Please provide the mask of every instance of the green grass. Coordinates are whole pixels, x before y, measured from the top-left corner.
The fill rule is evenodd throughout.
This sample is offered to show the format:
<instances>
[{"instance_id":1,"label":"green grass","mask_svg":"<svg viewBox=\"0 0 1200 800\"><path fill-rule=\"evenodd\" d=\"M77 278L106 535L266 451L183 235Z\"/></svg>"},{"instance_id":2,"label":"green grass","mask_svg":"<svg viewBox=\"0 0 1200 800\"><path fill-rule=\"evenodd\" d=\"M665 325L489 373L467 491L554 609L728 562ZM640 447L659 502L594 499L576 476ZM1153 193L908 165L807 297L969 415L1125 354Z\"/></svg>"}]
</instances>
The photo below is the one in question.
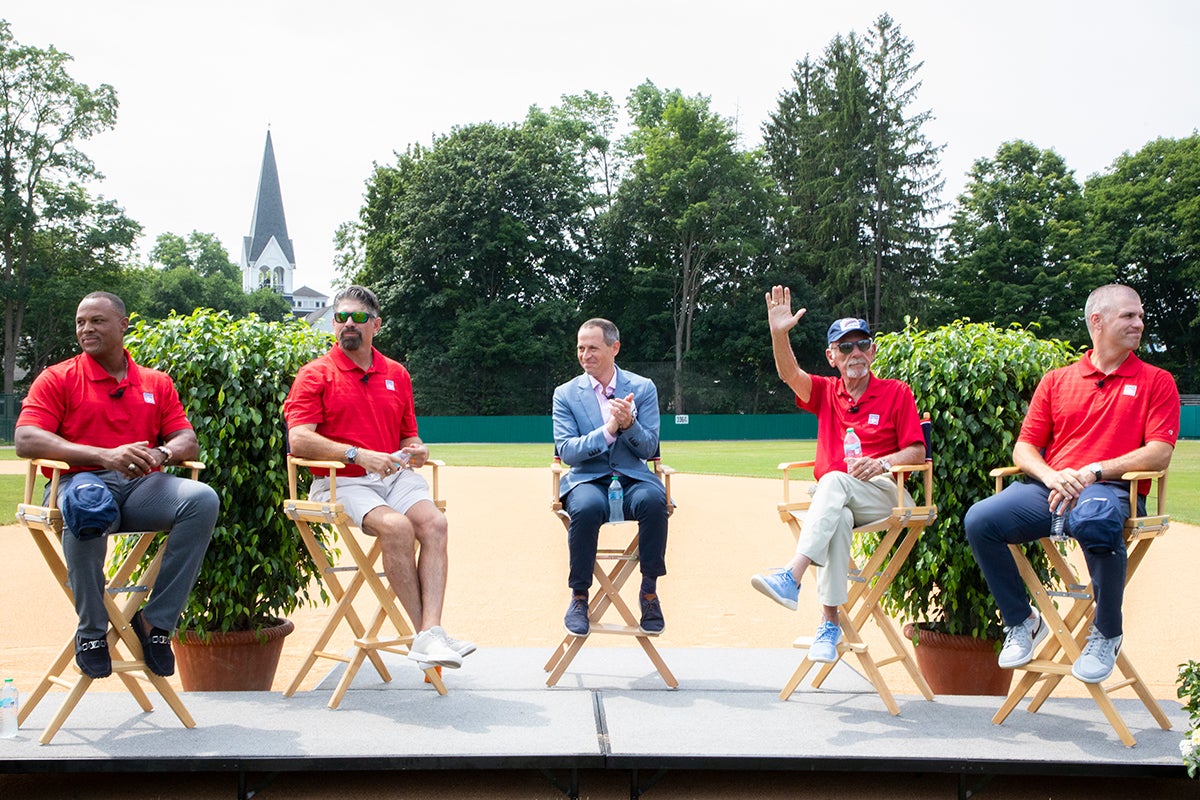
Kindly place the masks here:
<instances>
[{"instance_id":1,"label":"green grass","mask_svg":"<svg viewBox=\"0 0 1200 800\"><path fill-rule=\"evenodd\" d=\"M664 462L683 473L773 478L777 477L777 464L786 461L811 459L815 451L814 440L665 442L663 446ZM433 456L453 466L524 467L546 467L552 460L553 450L550 444L434 444L429 445ZM1173 519L1200 525L1200 440L1179 441L1171 466L1168 509ZM0 525L14 522L15 507L22 499L24 477L0 474ZM11 448L0 448L0 460L16 459Z\"/></svg>"},{"instance_id":2,"label":"green grass","mask_svg":"<svg viewBox=\"0 0 1200 800\"><path fill-rule=\"evenodd\" d=\"M678 471L684 473L773 478L778 476L777 464L781 462L810 459L815 453L815 442L811 440L759 440L753 441L710 441L664 442L663 461ZM430 444L431 454L449 465L504 467L544 467L552 460L553 450L549 444ZM1173 519L1200 525L1200 440L1179 441L1172 461L1169 484L1168 509Z\"/></svg>"}]
</instances>

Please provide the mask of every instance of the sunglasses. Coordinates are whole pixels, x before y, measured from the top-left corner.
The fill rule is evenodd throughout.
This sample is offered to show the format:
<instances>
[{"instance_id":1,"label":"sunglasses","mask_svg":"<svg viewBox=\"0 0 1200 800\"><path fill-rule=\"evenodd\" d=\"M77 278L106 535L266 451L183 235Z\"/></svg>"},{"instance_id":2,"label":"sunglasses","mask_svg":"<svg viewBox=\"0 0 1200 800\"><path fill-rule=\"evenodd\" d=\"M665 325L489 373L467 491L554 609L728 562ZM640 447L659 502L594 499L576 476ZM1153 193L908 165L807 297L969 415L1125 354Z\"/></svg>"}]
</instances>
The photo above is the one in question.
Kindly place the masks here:
<instances>
[{"instance_id":1,"label":"sunglasses","mask_svg":"<svg viewBox=\"0 0 1200 800\"><path fill-rule=\"evenodd\" d=\"M355 311L351 312L339 311L333 314L334 321L338 323L345 323L349 319L358 324L364 324L375 315L365 311Z\"/></svg>"},{"instance_id":2,"label":"sunglasses","mask_svg":"<svg viewBox=\"0 0 1200 800\"><path fill-rule=\"evenodd\" d=\"M864 352L868 351L874 342L870 337L865 339L858 340L851 342L840 342L833 345L843 354L850 354L856 346L860 351Z\"/></svg>"}]
</instances>

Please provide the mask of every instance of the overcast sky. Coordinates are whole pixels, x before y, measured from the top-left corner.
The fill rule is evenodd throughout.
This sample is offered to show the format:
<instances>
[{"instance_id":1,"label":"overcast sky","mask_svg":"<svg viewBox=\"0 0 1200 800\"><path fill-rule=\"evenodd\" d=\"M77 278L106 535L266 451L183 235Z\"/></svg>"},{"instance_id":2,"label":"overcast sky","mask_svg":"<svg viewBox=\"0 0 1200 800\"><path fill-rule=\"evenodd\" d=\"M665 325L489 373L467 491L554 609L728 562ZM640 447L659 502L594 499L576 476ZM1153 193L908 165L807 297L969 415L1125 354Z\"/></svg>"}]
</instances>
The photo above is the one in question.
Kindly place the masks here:
<instances>
[{"instance_id":1,"label":"overcast sky","mask_svg":"<svg viewBox=\"0 0 1200 800\"><path fill-rule=\"evenodd\" d=\"M92 190L116 201L145 228L144 251L161 232L216 234L237 262L249 228L266 133L270 125L297 266L296 284L328 292L333 283L333 230L356 217L373 163L390 163L394 153L465 123L519 121L533 103L548 109L564 94L607 92L620 102L647 77L662 88L710 96L714 110L737 120L747 146L754 144L799 58L819 55L834 35L867 31L880 13L890 13L913 44L923 86L913 110L931 110L928 138L945 146L942 162L946 201L958 196L973 160L994 154L999 144L1018 137L1061 153L1080 181L1156 137L1184 138L1200 127L1200 3L1191 0L1122 2L891 0L677 2L537 0L419 3L377 0L212 0L185 2L114 0L6 0L0 12L20 44L57 47L75 57L69 73L89 85L108 83L116 88L121 105L116 128L82 145L107 178Z\"/></svg>"}]
</instances>

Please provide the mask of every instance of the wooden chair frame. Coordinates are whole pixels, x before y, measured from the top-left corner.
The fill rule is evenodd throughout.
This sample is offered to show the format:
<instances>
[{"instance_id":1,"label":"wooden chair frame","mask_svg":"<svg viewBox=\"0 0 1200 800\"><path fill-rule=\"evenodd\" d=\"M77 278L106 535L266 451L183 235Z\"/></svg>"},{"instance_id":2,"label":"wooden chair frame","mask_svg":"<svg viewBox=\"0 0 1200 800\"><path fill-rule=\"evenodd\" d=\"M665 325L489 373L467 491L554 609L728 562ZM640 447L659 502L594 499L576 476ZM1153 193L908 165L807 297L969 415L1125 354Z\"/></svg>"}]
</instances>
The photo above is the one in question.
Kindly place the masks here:
<instances>
[{"instance_id":1,"label":"wooden chair frame","mask_svg":"<svg viewBox=\"0 0 1200 800\"><path fill-rule=\"evenodd\" d=\"M159 532L120 532L109 536L135 537L134 543L119 562L111 561L104 594L104 603L109 619L107 641L113 664L113 671L144 712L153 711L153 705L138 679L151 684L187 729L197 724L168 680L155 674L146 666L140 643L129 622L150 592L161 566L164 549L160 547L135 583L130 583ZM56 582L73 606L74 598L68 583L67 566L62 552L63 520L57 502L59 479L71 467L66 462L48 459L28 460L23 502L17 508L17 520L32 536ZM95 680L83 674L75 663L75 637L74 632L38 685L22 705L19 714L19 723L23 723L52 688L58 686L68 690L67 697L39 738L39 744L49 744ZM52 470L49 495L46 506L33 502L40 467ZM189 461L179 465L190 470L192 480L197 478L205 464ZM121 653L121 645L131 656L124 658ZM63 674L71 670L77 674L68 677ZM126 595L123 602L118 601L118 595Z\"/></svg>"},{"instance_id":2,"label":"wooden chair frame","mask_svg":"<svg viewBox=\"0 0 1200 800\"><path fill-rule=\"evenodd\" d=\"M588 606L589 633L583 637L567 633L545 665L543 670L550 673L545 685L554 687L592 634L633 636L669 688L678 688L678 683L651 640L656 634L648 634L641 630L639 620L619 593L639 563L639 537L636 520L617 523L604 523L602 529L624 527L632 528L632 537L625 547L598 547L592 572L601 590L592 596ZM560 493L560 478L569 469L556 454L551 466L552 492L551 510L569 531L570 518L565 509ZM664 464L656 457L646 462L653 472L663 481L667 499L668 515L672 514L675 507L671 492L671 480L674 470ZM604 622L603 618L611 608L620 616L620 622ZM612 566L606 570L603 563L612 561Z\"/></svg>"},{"instance_id":3,"label":"wooden chair frame","mask_svg":"<svg viewBox=\"0 0 1200 800\"><path fill-rule=\"evenodd\" d=\"M867 678L891 714L899 715L899 707L879 668L897 662L902 664L925 699L932 700L934 695L918 668L914 658L891 619L880 606L880 601L908 557L925 528L937 518L937 508L933 503L933 478L927 431L927 458L925 464L895 466L890 469L897 482L897 503L890 516L855 527L852 534L881 533L880 540L865 564L859 568L852 555L849 572L851 584L847 602L839 606L839 623L843 634L837 648L837 661L821 664L811 683L818 689L846 653L853 653ZM779 463L783 479L783 501L777 507L781 520L787 524L797 541L812 498L791 499L790 476L794 470L814 468L815 461ZM860 633L869 621L873 621L884 635L892 651L891 655L876 660ZM780 693L780 699L786 702L816 664L806 655ZM923 474L925 506L905 503L905 478L914 473ZM795 640L794 647L808 651L814 638L805 636ZM929 425L927 414L923 425Z\"/></svg>"},{"instance_id":4,"label":"wooden chair frame","mask_svg":"<svg viewBox=\"0 0 1200 800\"><path fill-rule=\"evenodd\" d=\"M1031 700L1027 710L1037 712L1064 678L1071 673L1072 664L1080 656L1095 615L1094 594L1090 584L1082 583L1060 549L1048 537L1038 540L1064 590L1056 590L1042 583L1020 545L1009 545L1009 549L1026 586L1052 634L1030 662L1020 667L1025 673L1012 689L991 721L1000 725L1039 682L1043 684ZM1166 470L1129 472L1120 478L1131 483L1130 514L1124 526L1124 537L1127 549L1126 587L1132 579L1153 541L1165 534L1169 526L1166 504L1167 474ZM1124 679L1108 684L1083 684L1123 743L1132 748L1136 741L1108 695L1122 688L1131 686L1162 730L1170 730L1170 722L1129 658L1127 645L1123 644L1115 664ZM1157 504L1154 514L1138 516L1136 482L1150 479L1155 483ZM1020 468L1010 466L994 469L988 474L995 479L995 492L1001 491L1005 478L1021 474ZM1070 601L1063 613L1055 600Z\"/></svg>"},{"instance_id":5,"label":"wooden chair frame","mask_svg":"<svg viewBox=\"0 0 1200 800\"><path fill-rule=\"evenodd\" d=\"M328 704L329 709L337 709L364 661L368 659L384 682L391 682L391 676L378 651L407 655L415 636L414 630L397 604L396 596L377 567L382 549L377 537L367 537L345 512L342 504L337 501L337 471L347 468L343 462L302 459L288 455L289 496L284 503L285 515L296 523L306 548L316 564L320 566L324 583L335 602L334 611L307 656L302 666L284 693L285 698L293 696L318 659L328 659L348 665ZM298 467L325 469L329 471L330 500L322 502L299 499L298 494ZM353 653L351 657L325 649L344 621L351 628ZM330 546L312 526L325 525L335 531L340 544L350 555L350 564L339 564ZM352 604L365 585L376 599L376 607L367 626ZM446 505L439 495L438 461L430 460L425 463L431 468L431 486L434 503L444 514ZM438 667L431 666L423 670L426 679L440 695L448 694ZM391 622L392 633L380 637L386 622ZM365 550L359 536L371 539L370 545ZM350 580L343 584L340 573L350 573Z\"/></svg>"}]
</instances>

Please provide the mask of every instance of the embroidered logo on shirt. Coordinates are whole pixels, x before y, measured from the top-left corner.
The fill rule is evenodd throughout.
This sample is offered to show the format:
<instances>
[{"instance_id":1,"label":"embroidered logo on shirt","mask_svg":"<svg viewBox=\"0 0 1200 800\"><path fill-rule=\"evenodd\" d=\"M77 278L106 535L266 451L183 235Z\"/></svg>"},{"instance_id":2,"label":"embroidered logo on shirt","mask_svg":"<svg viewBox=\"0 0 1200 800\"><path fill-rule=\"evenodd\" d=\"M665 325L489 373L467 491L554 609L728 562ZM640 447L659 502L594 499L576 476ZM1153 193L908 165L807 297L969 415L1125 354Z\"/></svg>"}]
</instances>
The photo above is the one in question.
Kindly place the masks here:
<instances>
[{"instance_id":1,"label":"embroidered logo on shirt","mask_svg":"<svg viewBox=\"0 0 1200 800\"><path fill-rule=\"evenodd\" d=\"M155 398L153 392L143 392L143 399L146 404L155 405Z\"/></svg>"},{"instance_id":2,"label":"embroidered logo on shirt","mask_svg":"<svg viewBox=\"0 0 1200 800\"><path fill-rule=\"evenodd\" d=\"M1136 396L1137 390L1137 386L1133 384L1126 384L1123 388L1123 395L1132 397Z\"/></svg>"},{"instance_id":3,"label":"embroidered logo on shirt","mask_svg":"<svg viewBox=\"0 0 1200 800\"><path fill-rule=\"evenodd\" d=\"M868 415L868 425L876 426L880 423L880 418L879 414L873 414Z\"/></svg>"},{"instance_id":4,"label":"embroidered logo on shirt","mask_svg":"<svg viewBox=\"0 0 1200 800\"><path fill-rule=\"evenodd\" d=\"M386 389L389 391L395 391L395 385L394 381L390 379L386 379L385 382Z\"/></svg>"}]
</instances>

